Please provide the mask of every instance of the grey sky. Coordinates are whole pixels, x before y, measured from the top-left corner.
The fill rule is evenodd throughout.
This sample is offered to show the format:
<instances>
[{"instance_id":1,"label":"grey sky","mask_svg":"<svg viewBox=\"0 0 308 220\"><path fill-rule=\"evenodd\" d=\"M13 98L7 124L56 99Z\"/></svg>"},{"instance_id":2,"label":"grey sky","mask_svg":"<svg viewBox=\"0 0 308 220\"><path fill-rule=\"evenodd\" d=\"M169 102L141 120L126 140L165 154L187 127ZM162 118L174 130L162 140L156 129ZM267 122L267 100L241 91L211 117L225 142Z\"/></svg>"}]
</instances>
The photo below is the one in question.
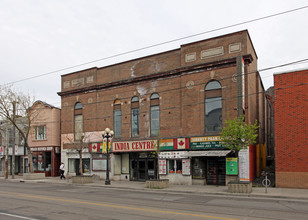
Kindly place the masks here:
<instances>
[{"instance_id":1,"label":"grey sky","mask_svg":"<svg viewBox=\"0 0 308 220\"><path fill-rule=\"evenodd\" d=\"M153 1L145 0L122 0L118 1L92 0L26 0L0 0L0 68L1 84L13 82L96 60L144 47L204 32L234 24L308 5L307 0L265 0L254 1L240 0L228 1L218 0L214 1L204 0L157 0ZM60 107L60 98L57 94L60 90L61 80L60 75L95 66L99 67L177 48L182 44L238 31L248 29L258 56L258 64L261 69L308 58L307 28L308 8L260 21L218 31L137 52L90 64L15 83L14 87L35 95L36 99L40 99L56 106ZM308 62L301 65L296 65L260 72L265 89L273 85L273 73L302 68L308 68Z\"/></svg>"}]
</instances>

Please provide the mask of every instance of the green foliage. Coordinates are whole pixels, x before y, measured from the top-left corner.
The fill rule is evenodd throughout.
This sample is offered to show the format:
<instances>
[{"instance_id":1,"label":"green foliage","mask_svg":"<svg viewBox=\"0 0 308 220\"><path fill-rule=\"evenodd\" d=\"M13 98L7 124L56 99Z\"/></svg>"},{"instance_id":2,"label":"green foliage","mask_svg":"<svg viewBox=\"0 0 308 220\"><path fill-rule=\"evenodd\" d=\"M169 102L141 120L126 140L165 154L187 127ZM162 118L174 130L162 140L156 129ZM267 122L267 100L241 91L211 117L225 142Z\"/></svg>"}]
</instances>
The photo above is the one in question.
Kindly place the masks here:
<instances>
[{"instance_id":1,"label":"green foliage","mask_svg":"<svg viewBox=\"0 0 308 220\"><path fill-rule=\"evenodd\" d=\"M250 144L252 144L256 143L257 135L258 137L257 131L259 127L257 124L257 120L254 124L248 124L244 122L244 116L239 117L232 120L226 120L226 127L224 127L221 133L221 138L223 142L223 145L227 148L234 151L238 151L242 149L246 149Z\"/></svg>"}]
</instances>

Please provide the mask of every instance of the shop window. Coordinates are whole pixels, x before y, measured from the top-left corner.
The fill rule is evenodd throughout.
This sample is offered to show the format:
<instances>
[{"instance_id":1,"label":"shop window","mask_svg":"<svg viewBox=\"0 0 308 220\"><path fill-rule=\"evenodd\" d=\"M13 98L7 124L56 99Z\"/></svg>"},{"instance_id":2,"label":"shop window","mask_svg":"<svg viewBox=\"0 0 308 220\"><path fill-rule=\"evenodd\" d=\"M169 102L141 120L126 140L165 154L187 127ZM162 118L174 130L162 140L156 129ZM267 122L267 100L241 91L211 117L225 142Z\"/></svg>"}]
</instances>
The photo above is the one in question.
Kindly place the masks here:
<instances>
[{"instance_id":1,"label":"shop window","mask_svg":"<svg viewBox=\"0 0 308 220\"><path fill-rule=\"evenodd\" d=\"M69 159L68 162L68 172L71 173L76 173L76 175L80 175L79 168L79 158L77 159ZM88 158L83 158L82 161L82 165L83 173L86 174L90 174L91 170L90 169L90 159Z\"/></svg>"},{"instance_id":2,"label":"shop window","mask_svg":"<svg viewBox=\"0 0 308 220\"><path fill-rule=\"evenodd\" d=\"M169 160L169 164L168 169L170 174L175 174L173 173L181 174L182 172L182 160Z\"/></svg>"},{"instance_id":3,"label":"shop window","mask_svg":"<svg viewBox=\"0 0 308 220\"><path fill-rule=\"evenodd\" d=\"M113 113L114 117L114 137L116 138L120 138L121 136L121 104L120 99L119 101L118 99L114 101L114 115Z\"/></svg>"},{"instance_id":4,"label":"shop window","mask_svg":"<svg viewBox=\"0 0 308 220\"><path fill-rule=\"evenodd\" d=\"M206 85L205 90L205 128L206 132L221 132L222 130L222 88L219 82L217 81L211 81Z\"/></svg>"},{"instance_id":5,"label":"shop window","mask_svg":"<svg viewBox=\"0 0 308 220\"><path fill-rule=\"evenodd\" d=\"M156 93L155 93L151 95L150 105L151 105L150 109L151 119L151 127L150 125L151 132L151 136L158 136L159 132L160 124L159 116L160 118L159 100L159 95Z\"/></svg>"},{"instance_id":6,"label":"shop window","mask_svg":"<svg viewBox=\"0 0 308 220\"><path fill-rule=\"evenodd\" d=\"M79 102L78 101L75 105L74 110L74 137L76 141L80 141L82 137L83 133L83 117L82 113L83 107L81 103Z\"/></svg>"},{"instance_id":7,"label":"shop window","mask_svg":"<svg viewBox=\"0 0 308 220\"><path fill-rule=\"evenodd\" d=\"M51 152L34 152L32 158L33 167L34 171L39 171L43 172L47 171L51 171Z\"/></svg>"},{"instance_id":8,"label":"shop window","mask_svg":"<svg viewBox=\"0 0 308 220\"><path fill-rule=\"evenodd\" d=\"M35 127L35 140L46 140L46 127L44 124L43 126L39 126Z\"/></svg>"},{"instance_id":9,"label":"shop window","mask_svg":"<svg viewBox=\"0 0 308 220\"><path fill-rule=\"evenodd\" d=\"M193 172L192 177L195 179L205 179L206 175L206 159L202 157L198 158L200 157L194 157L193 160Z\"/></svg>"},{"instance_id":10,"label":"shop window","mask_svg":"<svg viewBox=\"0 0 308 220\"><path fill-rule=\"evenodd\" d=\"M138 137L139 135L139 98L135 96L135 97L132 98L131 103L131 127L132 137Z\"/></svg>"}]
</instances>

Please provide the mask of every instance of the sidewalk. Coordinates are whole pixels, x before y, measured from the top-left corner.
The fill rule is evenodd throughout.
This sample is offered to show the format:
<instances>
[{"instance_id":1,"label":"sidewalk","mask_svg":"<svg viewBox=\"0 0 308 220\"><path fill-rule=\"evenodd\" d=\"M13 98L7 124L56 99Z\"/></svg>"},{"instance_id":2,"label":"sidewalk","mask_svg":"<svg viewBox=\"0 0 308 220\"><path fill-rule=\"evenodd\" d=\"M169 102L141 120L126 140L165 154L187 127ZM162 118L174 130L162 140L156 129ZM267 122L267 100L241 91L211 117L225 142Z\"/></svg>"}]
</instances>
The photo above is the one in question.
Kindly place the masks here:
<instances>
[{"instance_id":1,"label":"sidewalk","mask_svg":"<svg viewBox=\"0 0 308 220\"><path fill-rule=\"evenodd\" d=\"M232 196L255 197L290 199L307 200L308 203L308 189L302 189L280 188L268 188L266 193L266 189L262 187L253 187L252 193L248 194L242 193L228 193L228 186L197 185L174 185L170 184L168 188L162 189L150 189L146 188L145 182L121 181L111 181L111 185L105 185L105 180L98 180L93 183L85 184L86 186L103 187L126 189L138 190L157 191L168 193L185 193L206 194L219 195ZM45 179L35 180L23 180L23 177L19 176L16 176L15 179L10 179L5 180L4 177L0 177L0 182L5 181L19 182L32 183L38 183L61 184L72 184L71 179L62 180L58 177L46 177Z\"/></svg>"}]
</instances>

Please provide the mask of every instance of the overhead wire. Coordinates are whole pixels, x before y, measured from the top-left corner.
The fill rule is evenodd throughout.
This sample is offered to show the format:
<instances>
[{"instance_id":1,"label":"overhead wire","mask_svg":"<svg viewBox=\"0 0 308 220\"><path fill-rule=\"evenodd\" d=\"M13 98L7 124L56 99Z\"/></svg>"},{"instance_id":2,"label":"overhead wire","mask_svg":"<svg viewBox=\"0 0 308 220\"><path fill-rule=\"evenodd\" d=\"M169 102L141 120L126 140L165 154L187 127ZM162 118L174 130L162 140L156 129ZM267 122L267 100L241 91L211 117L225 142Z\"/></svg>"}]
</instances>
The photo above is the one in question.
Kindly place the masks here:
<instances>
[{"instance_id":1,"label":"overhead wire","mask_svg":"<svg viewBox=\"0 0 308 220\"><path fill-rule=\"evenodd\" d=\"M308 8L308 6L304 6L297 8L288 10L281 12L269 15L237 23L206 31L195 34L190 35L167 41L135 49L121 53L94 60L64 68L49 72L22 79L11 82L4 84L5 85L13 85L13 84L21 82L40 77L60 72L87 65L102 61L121 56L129 54L148 49L179 41L202 35L207 34L234 27L266 19L286 14L301 10Z\"/></svg>"}]
</instances>

